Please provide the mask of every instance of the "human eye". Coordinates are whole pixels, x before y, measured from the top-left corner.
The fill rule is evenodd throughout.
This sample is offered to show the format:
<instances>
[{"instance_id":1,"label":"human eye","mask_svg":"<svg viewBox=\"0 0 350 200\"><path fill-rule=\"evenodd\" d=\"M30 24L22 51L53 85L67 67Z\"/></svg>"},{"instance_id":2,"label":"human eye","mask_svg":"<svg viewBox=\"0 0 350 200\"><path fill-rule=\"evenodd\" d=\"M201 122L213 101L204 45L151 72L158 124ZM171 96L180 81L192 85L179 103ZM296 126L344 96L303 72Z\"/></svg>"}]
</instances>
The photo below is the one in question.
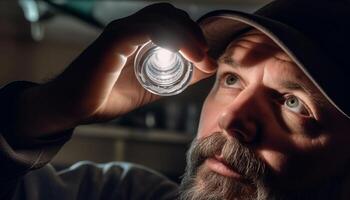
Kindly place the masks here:
<instances>
[{"instance_id":1,"label":"human eye","mask_svg":"<svg viewBox=\"0 0 350 200\"><path fill-rule=\"evenodd\" d=\"M240 78L236 75L232 73L227 73L223 74L220 81L222 86L228 88L241 88L241 83Z\"/></svg>"},{"instance_id":2,"label":"human eye","mask_svg":"<svg viewBox=\"0 0 350 200\"><path fill-rule=\"evenodd\" d=\"M289 110L295 113L300 114L305 116L309 116L310 114L307 107L305 105L299 98L293 95L288 95L290 96L286 96L284 100L284 106Z\"/></svg>"}]
</instances>

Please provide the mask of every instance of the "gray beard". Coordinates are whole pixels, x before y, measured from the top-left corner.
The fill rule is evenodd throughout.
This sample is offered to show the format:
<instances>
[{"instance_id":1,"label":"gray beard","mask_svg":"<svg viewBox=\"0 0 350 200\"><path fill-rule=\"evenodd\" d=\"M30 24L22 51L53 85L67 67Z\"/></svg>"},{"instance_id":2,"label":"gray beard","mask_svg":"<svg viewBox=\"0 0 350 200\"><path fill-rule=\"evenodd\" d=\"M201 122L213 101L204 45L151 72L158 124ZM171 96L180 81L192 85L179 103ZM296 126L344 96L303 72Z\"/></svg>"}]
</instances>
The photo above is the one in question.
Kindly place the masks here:
<instances>
[{"instance_id":1,"label":"gray beard","mask_svg":"<svg viewBox=\"0 0 350 200\"><path fill-rule=\"evenodd\" d=\"M237 200L249 200L253 199L262 200L266 199L266 192L260 191L254 186L248 183L243 183L239 181L226 177L217 174L206 169L203 169L201 173L201 178L199 179L198 177L185 175L181 185L181 191L180 200Z\"/></svg>"},{"instance_id":2,"label":"gray beard","mask_svg":"<svg viewBox=\"0 0 350 200\"><path fill-rule=\"evenodd\" d=\"M267 169L265 164L249 149L241 144L235 139L228 139L221 133L215 133L201 141L197 140L193 141L187 155L187 167L180 187L179 200L319 200L340 199L340 190L344 178L336 177L324 184L314 189L310 189L303 191L283 191L276 188L272 188L268 181L271 172ZM220 153L224 156L225 160L234 170L238 172L247 179L241 180L220 175L214 172L202 165L206 159Z\"/></svg>"}]
</instances>

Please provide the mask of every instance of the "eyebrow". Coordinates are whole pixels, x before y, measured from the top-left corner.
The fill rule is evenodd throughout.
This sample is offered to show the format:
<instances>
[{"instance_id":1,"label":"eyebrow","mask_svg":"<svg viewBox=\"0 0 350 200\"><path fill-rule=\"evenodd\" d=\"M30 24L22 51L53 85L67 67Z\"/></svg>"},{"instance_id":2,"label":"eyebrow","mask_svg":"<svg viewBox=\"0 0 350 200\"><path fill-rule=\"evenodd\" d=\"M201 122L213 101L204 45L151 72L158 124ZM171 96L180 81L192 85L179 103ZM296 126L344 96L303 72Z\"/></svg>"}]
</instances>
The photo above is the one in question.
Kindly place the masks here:
<instances>
[{"instance_id":1,"label":"eyebrow","mask_svg":"<svg viewBox=\"0 0 350 200\"><path fill-rule=\"evenodd\" d=\"M237 63L237 62L232 59L232 57L226 54L224 54L224 55L220 57L218 61L228 65L234 67L234 68L239 67L241 66Z\"/></svg>"},{"instance_id":2,"label":"eyebrow","mask_svg":"<svg viewBox=\"0 0 350 200\"><path fill-rule=\"evenodd\" d=\"M295 82L290 80L283 80L277 84L285 89L295 91L301 91L305 93L315 104L321 107L324 107L328 102L323 95L316 91L311 87L300 80ZM221 62L230 66L234 68L238 68L243 67L237 63L231 56L225 54L219 58L219 62Z\"/></svg>"}]
</instances>

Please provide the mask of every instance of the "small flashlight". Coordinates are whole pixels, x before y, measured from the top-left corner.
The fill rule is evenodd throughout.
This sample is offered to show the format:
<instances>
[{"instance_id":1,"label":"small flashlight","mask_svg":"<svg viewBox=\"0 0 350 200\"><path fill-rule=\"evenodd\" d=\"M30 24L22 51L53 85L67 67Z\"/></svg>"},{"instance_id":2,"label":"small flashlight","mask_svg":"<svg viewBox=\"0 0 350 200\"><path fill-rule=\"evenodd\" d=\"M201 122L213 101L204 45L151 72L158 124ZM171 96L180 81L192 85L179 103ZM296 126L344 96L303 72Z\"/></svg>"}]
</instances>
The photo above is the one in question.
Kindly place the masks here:
<instances>
[{"instance_id":1,"label":"small flashlight","mask_svg":"<svg viewBox=\"0 0 350 200\"><path fill-rule=\"evenodd\" d=\"M136 76L141 85L147 90L155 94L162 96L169 96L178 94L185 90L189 84L191 80L193 72L193 64L187 60L178 52L173 52L161 47L156 45L150 41L142 46L137 53L135 59L134 67Z\"/></svg>"}]
</instances>

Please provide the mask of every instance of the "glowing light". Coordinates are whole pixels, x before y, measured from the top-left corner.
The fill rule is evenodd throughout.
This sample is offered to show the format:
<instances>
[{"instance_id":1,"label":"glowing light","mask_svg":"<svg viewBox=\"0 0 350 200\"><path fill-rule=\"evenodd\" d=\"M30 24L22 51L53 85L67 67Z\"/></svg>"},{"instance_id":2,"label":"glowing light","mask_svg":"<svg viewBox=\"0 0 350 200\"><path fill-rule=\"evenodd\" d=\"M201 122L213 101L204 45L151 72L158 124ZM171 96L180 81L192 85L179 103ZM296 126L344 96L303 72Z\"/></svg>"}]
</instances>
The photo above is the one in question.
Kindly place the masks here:
<instances>
[{"instance_id":1,"label":"glowing light","mask_svg":"<svg viewBox=\"0 0 350 200\"><path fill-rule=\"evenodd\" d=\"M160 48L155 52L154 57L154 62L157 66L158 67L162 67L166 68L170 66L172 66L175 61L176 54L168 50L163 48Z\"/></svg>"},{"instance_id":2,"label":"glowing light","mask_svg":"<svg viewBox=\"0 0 350 200\"><path fill-rule=\"evenodd\" d=\"M193 67L192 63L188 61L178 52L174 52L160 47L156 45L151 42L148 42L141 47L137 53L134 64L135 73L136 77L142 86L147 90L155 94L164 96L168 96L177 94L183 91L190 83L192 77Z\"/></svg>"}]
</instances>

